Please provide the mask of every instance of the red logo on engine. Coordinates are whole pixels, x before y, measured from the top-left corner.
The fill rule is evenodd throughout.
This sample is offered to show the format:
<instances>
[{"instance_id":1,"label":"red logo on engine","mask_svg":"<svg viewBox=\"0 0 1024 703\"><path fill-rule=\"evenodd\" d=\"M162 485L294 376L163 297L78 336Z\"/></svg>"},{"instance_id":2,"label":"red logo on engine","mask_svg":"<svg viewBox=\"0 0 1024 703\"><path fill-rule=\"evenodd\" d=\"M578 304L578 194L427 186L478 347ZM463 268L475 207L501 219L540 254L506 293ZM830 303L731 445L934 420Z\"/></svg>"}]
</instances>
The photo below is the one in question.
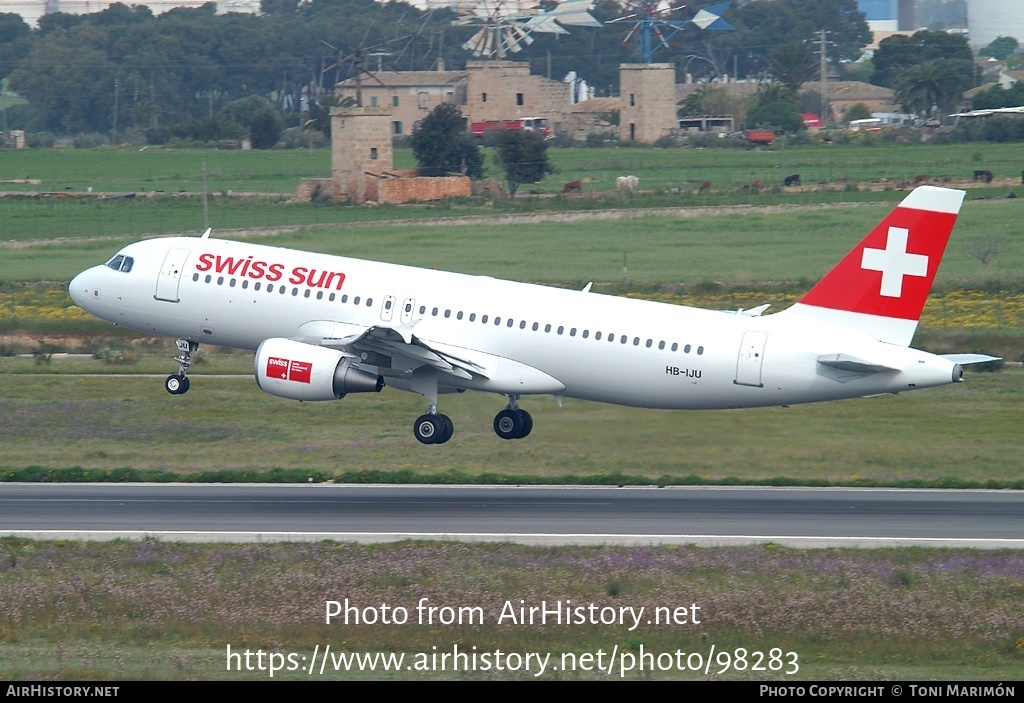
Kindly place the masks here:
<instances>
[{"instance_id":1,"label":"red logo on engine","mask_svg":"<svg viewBox=\"0 0 1024 703\"><path fill-rule=\"evenodd\" d=\"M296 361L275 357L271 357L267 359L266 374L268 378L283 380L288 380L307 384L311 383L312 363L301 361Z\"/></svg>"}]
</instances>

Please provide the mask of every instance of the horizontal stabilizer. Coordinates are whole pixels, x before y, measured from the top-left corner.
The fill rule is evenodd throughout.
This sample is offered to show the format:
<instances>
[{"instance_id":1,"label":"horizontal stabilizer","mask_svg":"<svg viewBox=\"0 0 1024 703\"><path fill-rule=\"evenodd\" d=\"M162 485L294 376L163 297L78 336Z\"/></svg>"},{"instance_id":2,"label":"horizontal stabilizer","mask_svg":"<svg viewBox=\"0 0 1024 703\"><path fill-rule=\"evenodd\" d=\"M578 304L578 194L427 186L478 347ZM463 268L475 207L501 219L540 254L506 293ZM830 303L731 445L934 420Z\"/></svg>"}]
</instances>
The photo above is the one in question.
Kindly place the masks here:
<instances>
[{"instance_id":1,"label":"horizontal stabilizer","mask_svg":"<svg viewBox=\"0 0 1024 703\"><path fill-rule=\"evenodd\" d=\"M940 356L955 363L963 365L970 364L981 363L1000 360L1002 358L981 354L945 354Z\"/></svg>"},{"instance_id":2,"label":"horizontal stabilizer","mask_svg":"<svg viewBox=\"0 0 1024 703\"><path fill-rule=\"evenodd\" d=\"M817 357L817 361L824 365L848 371L860 373L878 373L888 371L901 371L902 369L891 365L863 359L846 354L838 353L833 354L827 354Z\"/></svg>"}]
</instances>

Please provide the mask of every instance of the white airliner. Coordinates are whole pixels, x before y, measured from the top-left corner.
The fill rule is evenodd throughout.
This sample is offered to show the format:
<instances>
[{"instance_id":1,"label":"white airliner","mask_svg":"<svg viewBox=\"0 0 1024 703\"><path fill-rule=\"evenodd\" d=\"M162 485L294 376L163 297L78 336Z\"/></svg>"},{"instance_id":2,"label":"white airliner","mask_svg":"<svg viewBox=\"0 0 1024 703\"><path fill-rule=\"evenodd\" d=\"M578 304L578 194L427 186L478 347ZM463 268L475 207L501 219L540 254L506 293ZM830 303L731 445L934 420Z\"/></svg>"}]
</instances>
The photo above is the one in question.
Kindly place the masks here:
<instances>
[{"instance_id":1,"label":"white airliner","mask_svg":"<svg viewBox=\"0 0 1024 703\"><path fill-rule=\"evenodd\" d=\"M445 443L453 434L452 420L438 411L438 394L475 390L504 394L509 399L492 424L502 439L524 438L533 428L530 414L518 406L522 396L546 394L648 408L712 409L786 405L899 392L961 381L964 364L994 359L983 355L936 355L908 348L964 196L963 191L924 186L913 191L799 302L781 313L761 317L766 306L748 311L722 312L596 294L500 280L211 238L163 238L129 244L106 263L81 272L70 284L70 296L84 309L117 325L177 339L179 369L165 380L166 391L177 395L190 389L186 372L200 343L255 350L255 378L262 391L297 401L340 399L349 393L376 392L386 385L424 395L429 409L414 423L415 438L426 444Z\"/></svg>"}]
</instances>

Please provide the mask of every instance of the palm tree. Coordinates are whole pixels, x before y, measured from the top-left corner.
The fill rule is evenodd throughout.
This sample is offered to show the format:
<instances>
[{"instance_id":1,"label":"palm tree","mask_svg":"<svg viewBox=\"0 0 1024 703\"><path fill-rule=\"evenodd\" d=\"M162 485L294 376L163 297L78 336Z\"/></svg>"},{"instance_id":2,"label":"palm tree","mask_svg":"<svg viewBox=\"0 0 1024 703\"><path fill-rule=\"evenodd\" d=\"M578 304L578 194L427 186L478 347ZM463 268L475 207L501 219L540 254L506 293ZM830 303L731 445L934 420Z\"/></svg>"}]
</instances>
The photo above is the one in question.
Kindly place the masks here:
<instances>
[{"instance_id":1,"label":"palm tree","mask_svg":"<svg viewBox=\"0 0 1024 703\"><path fill-rule=\"evenodd\" d=\"M928 119L936 108L946 112L951 111L962 96L962 86L958 76L951 66L942 60L934 60L920 63L905 69L897 76L895 97L905 111L914 112Z\"/></svg>"},{"instance_id":2,"label":"palm tree","mask_svg":"<svg viewBox=\"0 0 1024 703\"><path fill-rule=\"evenodd\" d=\"M777 46L768 53L768 70L776 80L784 85L794 94L798 93L803 84L813 80L819 73L818 59L808 44L797 42Z\"/></svg>"}]
</instances>

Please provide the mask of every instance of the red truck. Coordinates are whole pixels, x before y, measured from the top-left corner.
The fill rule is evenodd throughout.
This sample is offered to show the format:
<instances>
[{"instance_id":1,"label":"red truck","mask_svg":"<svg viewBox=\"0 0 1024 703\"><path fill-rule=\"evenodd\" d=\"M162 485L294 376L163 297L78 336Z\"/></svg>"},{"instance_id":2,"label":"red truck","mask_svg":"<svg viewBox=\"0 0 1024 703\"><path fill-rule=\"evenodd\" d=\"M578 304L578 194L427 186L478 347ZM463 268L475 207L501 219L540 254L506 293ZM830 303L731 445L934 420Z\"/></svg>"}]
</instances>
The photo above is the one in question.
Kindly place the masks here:
<instances>
[{"instance_id":1,"label":"red truck","mask_svg":"<svg viewBox=\"0 0 1024 703\"><path fill-rule=\"evenodd\" d=\"M774 141L775 135L774 131L770 130L746 130L744 134L745 138L752 144L763 144L772 145Z\"/></svg>"},{"instance_id":2,"label":"red truck","mask_svg":"<svg viewBox=\"0 0 1024 703\"><path fill-rule=\"evenodd\" d=\"M478 139L482 139L486 131L493 130L516 132L521 131L540 131L545 139L550 139L552 135L546 118L534 117L524 117L511 120L494 120L475 122L471 123L471 133Z\"/></svg>"}]
</instances>

